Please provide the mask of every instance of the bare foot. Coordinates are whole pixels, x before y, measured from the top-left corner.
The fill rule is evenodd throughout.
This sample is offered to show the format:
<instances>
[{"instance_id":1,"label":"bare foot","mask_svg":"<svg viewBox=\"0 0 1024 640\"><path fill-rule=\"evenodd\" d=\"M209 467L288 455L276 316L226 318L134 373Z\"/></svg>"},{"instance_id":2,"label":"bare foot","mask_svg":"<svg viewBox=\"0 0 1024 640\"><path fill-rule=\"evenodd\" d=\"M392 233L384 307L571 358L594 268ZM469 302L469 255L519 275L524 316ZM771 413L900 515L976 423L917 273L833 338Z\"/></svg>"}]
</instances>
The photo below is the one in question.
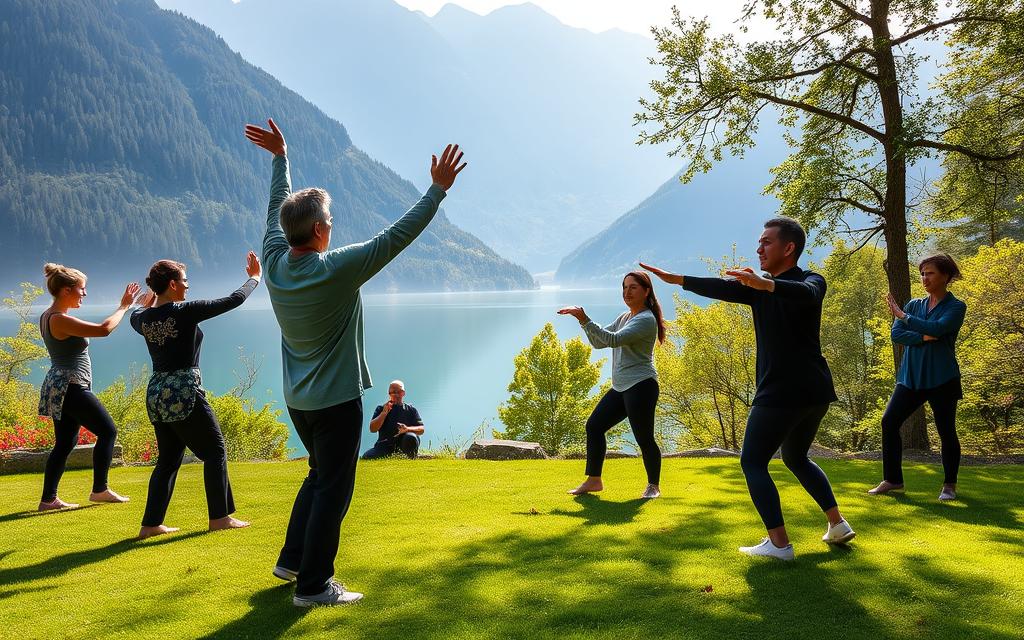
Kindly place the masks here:
<instances>
[{"instance_id":1,"label":"bare foot","mask_svg":"<svg viewBox=\"0 0 1024 640\"><path fill-rule=\"evenodd\" d=\"M588 493L603 491L603 483L600 477L592 477L587 478L583 483L576 488L568 491L567 493L571 495L582 495Z\"/></svg>"},{"instance_id":2,"label":"bare foot","mask_svg":"<svg viewBox=\"0 0 1024 640\"><path fill-rule=\"evenodd\" d=\"M137 540L143 540L152 537L179 531L180 529L176 527L168 527L162 524L155 526L145 526L141 527Z\"/></svg>"},{"instance_id":3,"label":"bare foot","mask_svg":"<svg viewBox=\"0 0 1024 640\"><path fill-rule=\"evenodd\" d=\"M903 484L895 484L885 480L884 480L875 487L869 490L868 493L874 495L880 495L892 492L901 492L905 489Z\"/></svg>"},{"instance_id":4,"label":"bare foot","mask_svg":"<svg viewBox=\"0 0 1024 640\"><path fill-rule=\"evenodd\" d=\"M80 504L63 502L59 497L55 497L52 501L47 502L41 501L38 507L38 512L63 509L69 509L78 508Z\"/></svg>"},{"instance_id":5,"label":"bare foot","mask_svg":"<svg viewBox=\"0 0 1024 640\"><path fill-rule=\"evenodd\" d=\"M242 528L250 526L249 522L239 520L229 516L209 521L209 530L211 531L227 529L233 529Z\"/></svg>"},{"instance_id":6,"label":"bare foot","mask_svg":"<svg viewBox=\"0 0 1024 640\"><path fill-rule=\"evenodd\" d=\"M91 502L106 503L123 503L128 501L131 499L126 496L122 496L107 488L104 492L91 492L89 499Z\"/></svg>"},{"instance_id":7,"label":"bare foot","mask_svg":"<svg viewBox=\"0 0 1024 640\"><path fill-rule=\"evenodd\" d=\"M659 485L653 484L648 484L646 488L641 496L642 499L651 499L660 497L661 494Z\"/></svg>"}]
</instances>

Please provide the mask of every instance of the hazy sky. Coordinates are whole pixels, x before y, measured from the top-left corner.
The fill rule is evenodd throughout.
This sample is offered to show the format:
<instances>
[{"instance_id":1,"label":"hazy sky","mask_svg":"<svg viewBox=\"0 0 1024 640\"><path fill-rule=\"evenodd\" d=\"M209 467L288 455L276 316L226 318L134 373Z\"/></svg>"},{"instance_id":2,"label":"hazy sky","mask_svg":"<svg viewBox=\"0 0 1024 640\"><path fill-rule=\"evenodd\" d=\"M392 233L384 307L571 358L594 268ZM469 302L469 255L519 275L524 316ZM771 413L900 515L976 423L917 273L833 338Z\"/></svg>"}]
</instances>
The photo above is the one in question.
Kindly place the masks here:
<instances>
[{"instance_id":1,"label":"hazy sky","mask_svg":"<svg viewBox=\"0 0 1024 640\"><path fill-rule=\"evenodd\" d=\"M716 30L726 30L728 25L740 15L743 0L719 0L713 3L699 2L695 0L532 0L532 3L539 6L565 24L598 32L613 28L649 36L650 25L669 25L672 5L678 6L683 13L702 17L706 15L711 18ZM524 0L457 0L454 4L483 15L505 5L522 4ZM420 10L431 16L450 0L395 0L400 4L411 9Z\"/></svg>"}]
</instances>

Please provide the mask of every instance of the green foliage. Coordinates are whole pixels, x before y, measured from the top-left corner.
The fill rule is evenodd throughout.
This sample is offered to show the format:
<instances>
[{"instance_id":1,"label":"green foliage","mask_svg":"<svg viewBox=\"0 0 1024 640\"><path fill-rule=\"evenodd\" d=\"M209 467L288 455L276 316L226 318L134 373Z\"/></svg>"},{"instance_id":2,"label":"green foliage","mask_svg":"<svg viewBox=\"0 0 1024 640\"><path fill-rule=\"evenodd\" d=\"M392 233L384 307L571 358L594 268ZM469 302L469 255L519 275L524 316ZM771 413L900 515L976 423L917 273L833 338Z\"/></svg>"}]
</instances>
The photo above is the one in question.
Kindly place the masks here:
<instances>
[{"instance_id":1,"label":"green foliage","mask_svg":"<svg viewBox=\"0 0 1024 640\"><path fill-rule=\"evenodd\" d=\"M30 320L33 304L43 293L42 289L31 283L26 282L21 284L21 294L12 293L1 301L3 308L10 311L18 318L19 323L16 335L0 337L0 383L10 383L15 380L23 378L31 372L30 364L47 356L47 352L41 340L37 323Z\"/></svg>"},{"instance_id":2,"label":"green foliage","mask_svg":"<svg viewBox=\"0 0 1024 640\"><path fill-rule=\"evenodd\" d=\"M677 444L683 448L699 448L715 446L738 450L742 442L747 417L755 392L755 370L756 346L750 310L748 306L716 302L702 308L675 296L676 318L669 326L670 338L654 352L661 390L658 403L658 420L677 434Z\"/></svg>"},{"instance_id":3,"label":"green foliage","mask_svg":"<svg viewBox=\"0 0 1024 640\"><path fill-rule=\"evenodd\" d=\"M1024 292L1020 280L1024 264L1024 243L1005 239L990 247L982 247L976 255L959 262L965 278L955 286L958 295L967 305L968 310L958 349L965 396L960 405L959 426L966 450L997 453L1024 452Z\"/></svg>"},{"instance_id":4,"label":"green foliage","mask_svg":"<svg viewBox=\"0 0 1024 640\"><path fill-rule=\"evenodd\" d=\"M602 387L599 394L592 395L591 391L598 382L604 359L590 363L591 348L577 337L563 343L559 340L552 324L548 323L515 358L515 373L508 387L511 397L498 408L499 417L506 427L505 432L495 434L506 438L539 442L548 453L557 453L570 446L582 444L585 440L585 422L606 387Z\"/></svg>"},{"instance_id":5,"label":"green foliage","mask_svg":"<svg viewBox=\"0 0 1024 640\"><path fill-rule=\"evenodd\" d=\"M123 459L127 463L155 463L157 455L155 435L146 410L146 392L149 376L148 367L144 366L137 369L133 366L127 374L118 377L107 387L96 395L109 413L118 429L118 441L122 446Z\"/></svg>"},{"instance_id":6,"label":"green foliage","mask_svg":"<svg viewBox=\"0 0 1024 640\"><path fill-rule=\"evenodd\" d=\"M883 265L884 251L873 246L867 246L851 254L847 246L840 242L825 261L822 271L828 285L823 307L821 334L822 349L830 368L839 400L834 404L824 420L817 441L826 446L845 452L880 449L880 417L895 383L890 334L891 315L885 300L888 289Z\"/></svg>"},{"instance_id":7,"label":"green foliage","mask_svg":"<svg viewBox=\"0 0 1024 640\"><path fill-rule=\"evenodd\" d=\"M1000 6L1009 13L1006 22L971 22L960 25L948 40L951 47L947 73L940 79L939 86L950 105L943 141L953 145L975 144L993 159L973 159L957 154L948 155L943 162L945 171L929 204L932 221L936 222L940 246L959 254L971 253L984 244L993 245L1002 238L1024 239L1024 127L1024 18L1024 6L1004 0L966 0L965 4L981 14L985 5Z\"/></svg>"},{"instance_id":8,"label":"green foliage","mask_svg":"<svg viewBox=\"0 0 1024 640\"><path fill-rule=\"evenodd\" d=\"M207 398L221 427L225 439L228 460L283 460L287 458L288 449L286 445L289 435L287 426L278 419L282 412L272 408L272 404L268 403L257 409L252 399L242 399L232 394L218 396L208 393Z\"/></svg>"}]
</instances>

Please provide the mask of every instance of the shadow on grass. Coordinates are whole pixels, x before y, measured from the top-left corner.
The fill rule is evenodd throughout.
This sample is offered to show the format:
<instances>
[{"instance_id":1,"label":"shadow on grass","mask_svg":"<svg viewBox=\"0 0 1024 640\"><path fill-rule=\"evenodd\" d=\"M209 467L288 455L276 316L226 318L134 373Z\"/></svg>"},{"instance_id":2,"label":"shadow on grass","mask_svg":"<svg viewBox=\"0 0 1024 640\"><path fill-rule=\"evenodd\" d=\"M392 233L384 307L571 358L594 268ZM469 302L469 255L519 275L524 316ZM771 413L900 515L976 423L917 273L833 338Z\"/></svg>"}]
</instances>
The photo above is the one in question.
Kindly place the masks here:
<instances>
[{"instance_id":1,"label":"shadow on grass","mask_svg":"<svg viewBox=\"0 0 1024 640\"><path fill-rule=\"evenodd\" d=\"M582 507L581 511L560 509L550 511L551 515L566 516L583 519L586 525L609 524L622 524L634 521L641 508L648 500L638 498L619 502L603 500L599 496L591 494L586 494L573 497L573 501Z\"/></svg>"},{"instance_id":2,"label":"shadow on grass","mask_svg":"<svg viewBox=\"0 0 1024 640\"><path fill-rule=\"evenodd\" d=\"M59 576L80 567L105 561L129 550L174 543L198 536L207 534L207 531L198 531L182 534L172 534L155 539L140 541L135 538L127 538L101 547L57 555L32 565L0 569L0 584L9 585ZM4 554L14 553L9 551Z\"/></svg>"},{"instance_id":3,"label":"shadow on grass","mask_svg":"<svg viewBox=\"0 0 1024 640\"><path fill-rule=\"evenodd\" d=\"M202 637L202 640L236 640L240 638L256 638L273 640L284 635L308 610L296 607L292 604L291 591L291 584L284 583L257 592L248 600L251 607L249 613L212 633Z\"/></svg>"},{"instance_id":4,"label":"shadow on grass","mask_svg":"<svg viewBox=\"0 0 1024 640\"><path fill-rule=\"evenodd\" d=\"M91 503L71 509L65 509L42 511L37 510L16 512L0 515L0 524L7 522L30 518L50 516L56 516L61 514L76 513L84 510L102 506L97 503Z\"/></svg>"}]
</instances>

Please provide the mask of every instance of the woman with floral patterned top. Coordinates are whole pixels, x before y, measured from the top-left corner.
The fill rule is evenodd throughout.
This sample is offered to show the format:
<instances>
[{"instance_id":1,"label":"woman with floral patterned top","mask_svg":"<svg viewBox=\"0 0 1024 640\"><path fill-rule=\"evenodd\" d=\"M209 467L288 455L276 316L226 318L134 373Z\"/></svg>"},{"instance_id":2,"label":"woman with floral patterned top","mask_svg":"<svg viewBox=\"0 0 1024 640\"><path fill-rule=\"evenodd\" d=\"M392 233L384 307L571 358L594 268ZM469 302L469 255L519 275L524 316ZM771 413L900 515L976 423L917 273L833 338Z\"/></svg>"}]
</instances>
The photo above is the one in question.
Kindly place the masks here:
<instances>
[{"instance_id":1,"label":"woman with floral patterned top","mask_svg":"<svg viewBox=\"0 0 1024 640\"><path fill-rule=\"evenodd\" d=\"M58 498L57 489L68 457L78 442L80 426L95 434L97 439L93 454L93 487L89 499L93 502L124 503L129 500L107 487L108 472L112 460L117 431L111 416L91 390L92 377L91 362L88 350L89 338L108 336L118 325L140 289L137 283L127 285L117 310L99 324L72 317L70 310L79 308L86 295L86 275L79 270L48 262L44 267L47 288L53 297L53 304L40 316L40 332L51 359L51 367L43 381L38 413L52 418L55 432L55 443L45 466L43 491L38 511L79 507Z\"/></svg>"},{"instance_id":2,"label":"woman with floral patterned top","mask_svg":"<svg viewBox=\"0 0 1024 640\"><path fill-rule=\"evenodd\" d=\"M140 309L133 313L130 320L133 328L144 337L153 362L153 373L147 389L147 411L155 430L159 456L150 481L147 503L139 535L140 539L179 530L163 523L186 446L204 463L204 478L210 530L241 528L250 524L230 516L235 509L227 471L226 448L219 425L206 399L198 366L203 335L198 323L239 307L259 284L262 266L255 254L249 251L246 270L249 279L237 290L225 298L184 302L188 286L184 263L161 259L153 265L146 281L151 290Z\"/></svg>"}]
</instances>

